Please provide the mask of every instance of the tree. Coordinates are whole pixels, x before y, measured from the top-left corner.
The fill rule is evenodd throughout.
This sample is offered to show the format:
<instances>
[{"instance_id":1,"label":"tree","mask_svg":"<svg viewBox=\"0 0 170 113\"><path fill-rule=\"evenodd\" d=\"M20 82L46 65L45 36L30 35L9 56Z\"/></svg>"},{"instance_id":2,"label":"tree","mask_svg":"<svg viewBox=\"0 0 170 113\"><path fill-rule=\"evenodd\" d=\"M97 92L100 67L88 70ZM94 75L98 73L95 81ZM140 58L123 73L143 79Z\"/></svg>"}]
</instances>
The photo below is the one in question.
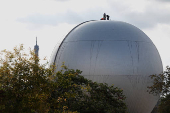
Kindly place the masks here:
<instances>
[{"instance_id":1,"label":"tree","mask_svg":"<svg viewBox=\"0 0 170 113\"><path fill-rule=\"evenodd\" d=\"M57 73L57 81L56 81L58 84L56 92L54 92L54 99L56 95L58 97L57 93L58 94L63 96L62 97L65 99L67 99L67 101L63 101L62 106L67 106L69 111L77 111L81 113L107 113L105 112L114 113L125 113L126 109L127 108L125 103L124 102L125 97L122 90L116 87L112 86L108 86L107 84L103 83L92 82L91 80L86 79L82 76L80 75L81 73L81 71L77 70L75 71L71 69L67 69L67 67L63 65L64 70L64 73L62 73L63 70L62 70ZM66 84L68 85L63 85Z\"/></svg>"},{"instance_id":2,"label":"tree","mask_svg":"<svg viewBox=\"0 0 170 113\"><path fill-rule=\"evenodd\" d=\"M149 88L149 92L153 94L156 94L161 95L161 103L159 104L158 111L161 113L170 113L170 67L167 66L165 71L162 73L158 75L152 75L150 76L154 81L152 86L148 87Z\"/></svg>"},{"instance_id":3,"label":"tree","mask_svg":"<svg viewBox=\"0 0 170 113\"><path fill-rule=\"evenodd\" d=\"M31 50L29 55L25 54L24 49L22 44L19 48L15 47L14 52L6 51L7 50L2 51L2 56L0 60L0 112L11 113L20 112L24 113L28 113L32 112L43 113L49 112L50 113L59 113L66 112L75 113L79 112L83 113L84 112L103 113L107 112L114 113L126 113L126 105L124 102L125 97L122 90L118 88L113 86L109 86L106 84L93 82L87 79L80 75L82 71L78 70L68 69L63 63L62 70L55 72L55 66L51 66L47 68L48 63L44 64L36 63L40 60Z\"/></svg>"},{"instance_id":4,"label":"tree","mask_svg":"<svg viewBox=\"0 0 170 113\"><path fill-rule=\"evenodd\" d=\"M19 48L15 47L13 52L8 51L6 50L2 51L1 63L0 72L0 84L1 92L0 96L1 98L0 103L1 103L0 107L1 111L6 112L11 112L9 113L16 112L44 112L48 112L50 106L47 102L48 97L51 95L50 92L55 89L52 88L53 83L50 79L52 78L52 70L45 68L45 65L42 65L35 63L39 58L35 56L33 51L30 51L30 55L25 54L23 51L23 46L22 44Z\"/></svg>"}]
</instances>

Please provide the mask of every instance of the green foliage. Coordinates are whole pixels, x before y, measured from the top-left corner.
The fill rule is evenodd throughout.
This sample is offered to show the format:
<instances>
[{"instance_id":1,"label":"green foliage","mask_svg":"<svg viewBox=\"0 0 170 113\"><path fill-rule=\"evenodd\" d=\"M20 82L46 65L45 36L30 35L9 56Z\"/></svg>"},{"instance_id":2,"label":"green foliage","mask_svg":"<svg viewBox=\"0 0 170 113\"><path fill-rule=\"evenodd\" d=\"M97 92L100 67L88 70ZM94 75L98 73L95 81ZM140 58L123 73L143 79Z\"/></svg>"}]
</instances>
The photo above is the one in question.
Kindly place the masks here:
<instances>
[{"instance_id":1,"label":"green foliage","mask_svg":"<svg viewBox=\"0 0 170 113\"><path fill-rule=\"evenodd\" d=\"M45 68L45 65L41 65L34 62L38 60L39 60L34 54L34 52L30 51L30 57L23 52L23 47L22 45L18 48L14 48L14 52L6 51L7 50L2 51L4 58L1 58L0 77L0 81L1 95L0 93L1 101L0 99L1 106L0 104L1 111L6 112L11 112L9 113L16 112L36 112L34 111L41 112L47 112L50 105L47 103L48 97L50 97L51 93L49 93L53 90L54 90L52 86L54 83L50 80L52 77L52 70Z\"/></svg>"},{"instance_id":2,"label":"green foliage","mask_svg":"<svg viewBox=\"0 0 170 113\"><path fill-rule=\"evenodd\" d=\"M109 86L106 84L93 82L87 79L80 75L81 71L79 70L67 69L67 67L63 64L61 71L55 72L55 67L51 66L50 68L46 68L48 64L38 64L39 59L36 56L33 51L30 51L30 55L25 54L23 51L23 47L22 45L18 48L14 48L14 52L6 51L7 50L2 51L2 57L0 61L1 62L0 67L0 112L9 113L32 113L30 112L37 113L47 113L45 112L54 113L79 113L77 112L85 113L89 112L90 113L125 113L126 109L126 106L124 102L125 98L123 91L118 88L113 86Z\"/></svg>"},{"instance_id":3,"label":"green foliage","mask_svg":"<svg viewBox=\"0 0 170 113\"><path fill-rule=\"evenodd\" d=\"M158 75L152 75L150 76L154 81L152 86L148 87L149 88L149 92L153 94L156 94L161 95L161 102L158 108L159 112L162 113L170 113L170 67L167 66L166 71L165 71L162 73Z\"/></svg>"},{"instance_id":4,"label":"green foliage","mask_svg":"<svg viewBox=\"0 0 170 113\"><path fill-rule=\"evenodd\" d=\"M159 106L159 109L160 113L170 113L170 94L166 95L166 96L161 98L161 102Z\"/></svg>"},{"instance_id":5,"label":"green foliage","mask_svg":"<svg viewBox=\"0 0 170 113\"><path fill-rule=\"evenodd\" d=\"M59 94L60 96L61 94L64 99L67 99L67 101L62 101L62 106L67 106L69 111L77 111L81 113L125 113L126 109L126 104L124 103L125 97L122 93L124 92L118 88L113 86L109 86L106 84L101 83L93 82L90 80L86 79L82 76L80 75L81 73L81 71L77 70L75 71L71 69L67 69L64 65L64 73L63 70L57 72L57 82L58 84L56 92L54 92L54 97L52 98L57 98Z\"/></svg>"}]
</instances>

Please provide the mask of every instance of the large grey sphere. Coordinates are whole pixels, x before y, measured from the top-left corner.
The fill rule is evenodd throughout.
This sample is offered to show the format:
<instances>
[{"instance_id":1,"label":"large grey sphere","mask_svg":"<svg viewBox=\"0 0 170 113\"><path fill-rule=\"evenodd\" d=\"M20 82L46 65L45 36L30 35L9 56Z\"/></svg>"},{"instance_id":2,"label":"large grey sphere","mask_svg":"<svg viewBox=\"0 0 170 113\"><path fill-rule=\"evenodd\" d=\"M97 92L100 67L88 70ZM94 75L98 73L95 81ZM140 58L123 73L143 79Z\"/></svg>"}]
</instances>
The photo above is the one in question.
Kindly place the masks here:
<instances>
[{"instance_id":1,"label":"large grey sphere","mask_svg":"<svg viewBox=\"0 0 170 113\"><path fill-rule=\"evenodd\" d=\"M70 31L61 44L59 48L54 51L53 56L51 60L55 63L57 67L57 71L61 69L62 62L71 69L78 69L82 71L82 75L86 78L102 83L107 83L110 85L114 84L115 86L123 89L124 93L127 98L126 103L128 106L128 111L131 113L150 113L156 104L158 100L159 96L155 96L147 92L147 86L152 85L152 81L149 76L153 74L160 74L163 70L161 59L159 54L155 46L146 34L136 27L130 24L124 22L114 21L104 21L91 21L85 22L80 24Z\"/></svg>"}]
</instances>

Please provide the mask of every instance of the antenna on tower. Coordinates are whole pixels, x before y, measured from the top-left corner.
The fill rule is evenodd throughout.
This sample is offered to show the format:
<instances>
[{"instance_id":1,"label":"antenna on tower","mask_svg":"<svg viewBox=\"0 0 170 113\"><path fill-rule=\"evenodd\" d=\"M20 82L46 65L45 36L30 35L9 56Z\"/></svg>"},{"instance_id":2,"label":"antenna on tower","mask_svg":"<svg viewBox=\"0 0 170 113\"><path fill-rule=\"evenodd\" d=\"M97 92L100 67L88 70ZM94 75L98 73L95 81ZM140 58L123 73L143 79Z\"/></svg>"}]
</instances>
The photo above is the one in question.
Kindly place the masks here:
<instances>
[{"instance_id":1,"label":"antenna on tower","mask_svg":"<svg viewBox=\"0 0 170 113\"><path fill-rule=\"evenodd\" d=\"M36 45L34 47L35 54L38 58L39 46L37 44L37 36L36 38Z\"/></svg>"},{"instance_id":2,"label":"antenna on tower","mask_svg":"<svg viewBox=\"0 0 170 113\"><path fill-rule=\"evenodd\" d=\"M36 46L37 44L37 36L36 38Z\"/></svg>"}]
</instances>

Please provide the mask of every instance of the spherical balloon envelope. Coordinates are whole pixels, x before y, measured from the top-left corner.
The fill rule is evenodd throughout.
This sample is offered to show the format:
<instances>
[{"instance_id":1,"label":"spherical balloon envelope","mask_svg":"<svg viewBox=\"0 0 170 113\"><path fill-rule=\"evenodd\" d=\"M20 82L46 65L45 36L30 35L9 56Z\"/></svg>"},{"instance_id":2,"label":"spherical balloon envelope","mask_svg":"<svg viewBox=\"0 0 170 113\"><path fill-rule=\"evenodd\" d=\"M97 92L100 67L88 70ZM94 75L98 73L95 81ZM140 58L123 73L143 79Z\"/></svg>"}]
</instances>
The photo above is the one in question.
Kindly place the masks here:
<instances>
[{"instance_id":1,"label":"spherical balloon envelope","mask_svg":"<svg viewBox=\"0 0 170 113\"><path fill-rule=\"evenodd\" d=\"M128 106L128 111L131 113L150 113L156 104L158 100L159 96L155 96L147 92L147 86L151 86L153 81L148 76L154 74L160 74L163 70L161 59L159 54L155 46L148 36L135 26L129 24L124 22L114 21L89 21L81 24L72 29L68 34L63 41L60 46L53 54L52 62L54 62L57 67L56 71L61 69L62 62L64 62L67 67L71 69L77 69L81 70L84 77L100 83L107 83L110 85L114 84L117 87L122 88L125 95L127 97L126 102Z\"/></svg>"}]
</instances>

